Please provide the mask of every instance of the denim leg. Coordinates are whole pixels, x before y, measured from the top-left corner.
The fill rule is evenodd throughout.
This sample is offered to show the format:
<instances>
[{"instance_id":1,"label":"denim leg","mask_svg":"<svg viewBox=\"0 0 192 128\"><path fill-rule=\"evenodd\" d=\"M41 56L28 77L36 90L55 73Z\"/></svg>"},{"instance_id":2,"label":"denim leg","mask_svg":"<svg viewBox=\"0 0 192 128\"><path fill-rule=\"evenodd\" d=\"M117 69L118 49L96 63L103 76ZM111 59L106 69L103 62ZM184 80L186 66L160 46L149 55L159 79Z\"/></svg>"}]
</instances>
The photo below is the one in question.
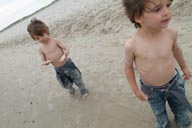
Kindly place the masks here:
<instances>
[{"instance_id":1,"label":"denim leg","mask_svg":"<svg viewBox=\"0 0 192 128\"><path fill-rule=\"evenodd\" d=\"M67 63L64 65L64 73L67 77L71 83L75 83L79 88L80 91L82 95L88 92L89 91L85 88L84 84L80 70L79 70L71 59L68 59Z\"/></svg>"},{"instance_id":2,"label":"denim leg","mask_svg":"<svg viewBox=\"0 0 192 128\"><path fill-rule=\"evenodd\" d=\"M74 70L72 74L71 72L71 78L72 78L74 83L78 86L80 91L82 95L88 92L88 91L85 87L82 77L81 73L77 68L75 69Z\"/></svg>"},{"instance_id":3,"label":"denim leg","mask_svg":"<svg viewBox=\"0 0 192 128\"><path fill-rule=\"evenodd\" d=\"M190 128L190 121L189 112L187 108L183 105L179 103L178 102L177 98L176 100L175 97L169 97L168 102L172 112L173 112L176 124L177 124L178 128Z\"/></svg>"},{"instance_id":4,"label":"denim leg","mask_svg":"<svg viewBox=\"0 0 192 128\"><path fill-rule=\"evenodd\" d=\"M151 106L152 109L154 113L156 118L155 127L156 128L169 128L170 123L168 119L166 108L166 100L163 95L162 95L155 93L155 95L153 99L149 99L148 101Z\"/></svg>"},{"instance_id":5,"label":"denim leg","mask_svg":"<svg viewBox=\"0 0 192 128\"><path fill-rule=\"evenodd\" d=\"M189 114L189 110L176 98L173 96L169 96L171 97L167 97L169 98L167 99L172 112L174 113L175 121L178 127L179 128L190 128L191 121L190 120ZM183 95L185 96L185 89L184 87L185 83L182 79L178 79L176 84L175 85L172 89L173 90L179 92Z\"/></svg>"},{"instance_id":6,"label":"denim leg","mask_svg":"<svg viewBox=\"0 0 192 128\"><path fill-rule=\"evenodd\" d=\"M73 87L72 86L73 83L65 76L60 74L56 74L56 77L61 86L65 88L66 89L68 89L70 94L74 94L75 92L75 88Z\"/></svg>"},{"instance_id":7,"label":"denim leg","mask_svg":"<svg viewBox=\"0 0 192 128\"><path fill-rule=\"evenodd\" d=\"M164 93L159 93L151 91L148 91L147 87L146 86L142 84L141 88L144 93L148 96L148 101L156 118L155 124L155 128L170 128L170 122L167 115L166 106L166 99Z\"/></svg>"},{"instance_id":8,"label":"denim leg","mask_svg":"<svg viewBox=\"0 0 192 128\"><path fill-rule=\"evenodd\" d=\"M67 89L71 89L72 87L72 81L69 80L65 75L56 73L56 77L61 86Z\"/></svg>"},{"instance_id":9,"label":"denim leg","mask_svg":"<svg viewBox=\"0 0 192 128\"><path fill-rule=\"evenodd\" d=\"M57 79L61 86L65 88L66 90L67 88L70 94L74 94L75 92L75 88L72 87L73 83L69 78L67 75L67 71L63 68L62 67L60 68L55 68L56 76Z\"/></svg>"}]
</instances>

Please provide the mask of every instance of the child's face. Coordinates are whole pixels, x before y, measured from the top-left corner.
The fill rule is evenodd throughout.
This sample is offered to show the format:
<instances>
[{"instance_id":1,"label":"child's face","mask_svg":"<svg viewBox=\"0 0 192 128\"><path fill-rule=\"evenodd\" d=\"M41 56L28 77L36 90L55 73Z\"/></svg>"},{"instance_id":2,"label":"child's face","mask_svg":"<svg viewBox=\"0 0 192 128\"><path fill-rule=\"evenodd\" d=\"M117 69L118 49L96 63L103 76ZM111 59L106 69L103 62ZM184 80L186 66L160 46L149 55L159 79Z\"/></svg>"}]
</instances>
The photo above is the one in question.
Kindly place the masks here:
<instances>
[{"instance_id":1,"label":"child's face","mask_svg":"<svg viewBox=\"0 0 192 128\"><path fill-rule=\"evenodd\" d=\"M145 10L143 14L144 15L139 18L141 23L142 27L147 27L159 29L167 28L168 26L168 24L171 19L171 9L170 11L171 1L169 0L149 0L149 1L146 5Z\"/></svg>"},{"instance_id":2,"label":"child's face","mask_svg":"<svg viewBox=\"0 0 192 128\"><path fill-rule=\"evenodd\" d=\"M34 35L33 37L35 38L33 39L41 43L46 43L47 42L49 37L47 33L44 33L43 36Z\"/></svg>"}]
</instances>

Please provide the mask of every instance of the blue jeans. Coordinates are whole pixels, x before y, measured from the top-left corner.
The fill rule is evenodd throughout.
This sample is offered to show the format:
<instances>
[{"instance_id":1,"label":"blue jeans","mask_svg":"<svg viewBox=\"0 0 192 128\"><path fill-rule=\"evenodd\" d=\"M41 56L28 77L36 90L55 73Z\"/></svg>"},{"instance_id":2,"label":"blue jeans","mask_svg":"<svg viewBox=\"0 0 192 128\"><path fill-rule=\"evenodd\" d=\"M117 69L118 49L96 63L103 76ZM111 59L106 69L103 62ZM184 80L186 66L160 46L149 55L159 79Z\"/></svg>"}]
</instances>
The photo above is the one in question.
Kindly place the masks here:
<instances>
[{"instance_id":1,"label":"blue jeans","mask_svg":"<svg viewBox=\"0 0 192 128\"><path fill-rule=\"evenodd\" d=\"M176 69L177 72L170 82L165 85L158 87L145 84L140 79L141 85L141 89L148 97L148 101L151 107L156 118L155 127L156 128L170 128L170 122L167 115L166 106L166 101L168 102L169 108L170 106L172 113L173 111L175 121L178 127L179 128L190 128L190 123L191 123L189 115L189 111L187 107L186 106L187 102L181 100L186 99L185 92L185 90L184 85L185 87L185 82L182 78L177 70ZM177 93L176 94L176 95L173 94Z\"/></svg>"},{"instance_id":2,"label":"blue jeans","mask_svg":"<svg viewBox=\"0 0 192 128\"><path fill-rule=\"evenodd\" d=\"M88 91L85 87L82 77L80 70L79 70L70 58L69 58L65 64L63 66L59 67L54 67L56 74L57 79L62 87L67 88L65 89L69 89L69 91L71 94L75 93L75 89L72 86L74 82L79 88L82 95L88 92Z\"/></svg>"}]
</instances>

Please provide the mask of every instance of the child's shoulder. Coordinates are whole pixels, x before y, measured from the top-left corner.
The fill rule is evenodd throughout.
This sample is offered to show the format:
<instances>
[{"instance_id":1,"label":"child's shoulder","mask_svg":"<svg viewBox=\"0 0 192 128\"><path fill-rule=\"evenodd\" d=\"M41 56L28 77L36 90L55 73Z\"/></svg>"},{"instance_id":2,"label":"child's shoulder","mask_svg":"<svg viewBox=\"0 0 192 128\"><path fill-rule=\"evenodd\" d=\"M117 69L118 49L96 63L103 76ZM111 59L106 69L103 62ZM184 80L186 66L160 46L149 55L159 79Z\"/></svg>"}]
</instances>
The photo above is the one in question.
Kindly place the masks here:
<instances>
[{"instance_id":1,"label":"child's shoulder","mask_svg":"<svg viewBox=\"0 0 192 128\"><path fill-rule=\"evenodd\" d=\"M58 39L54 38L52 38L51 41L51 43L59 44L64 43Z\"/></svg>"},{"instance_id":2,"label":"child's shoulder","mask_svg":"<svg viewBox=\"0 0 192 128\"><path fill-rule=\"evenodd\" d=\"M56 42L61 42L61 41L55 38L51 38L51 42L58 43Z\"/></svg>"},{"instance_id":3,"label":"child's shoulder","mask_svg":"<svg viewBox=\"0 0 192 128\"><path fill-rule=\"evenodd\" d=\"M39 53L43 53L43 46L41 44L38 49L37 49Z\"/></svg>"},{"instance_id":4,"label":"child's shoulder","mask_svg":"<svg viewBox=\"0 0 192 128\"><path fill-rule=\"evenodd\" d=\"M56 38L52 38L53 41L57 43L65 43L61 40Z\"/></svg>"},{"instance_id":5,"label":"child's shoulder","mask_svg":"<svg viewBox=\"0 0 192 128\"><path fill-rule=\"evenodd\" d=\"M128 49L132 49L136 43L136 39L135 35L133 35L129 37L126 41L124 45L125 48Z\"/></svg>"},{"instance_id":6,"label":"child's shoulder","mask_svg":"<svg viewBox=\"0 0 192 128\"><path fill-rule=\"evenodd\" d=\"M176 39L178 35L178 34L177 30L176 30L172 28L168 28L167 30L170 35L171 35L173 39Z\"/></svg>"}]
</instances>

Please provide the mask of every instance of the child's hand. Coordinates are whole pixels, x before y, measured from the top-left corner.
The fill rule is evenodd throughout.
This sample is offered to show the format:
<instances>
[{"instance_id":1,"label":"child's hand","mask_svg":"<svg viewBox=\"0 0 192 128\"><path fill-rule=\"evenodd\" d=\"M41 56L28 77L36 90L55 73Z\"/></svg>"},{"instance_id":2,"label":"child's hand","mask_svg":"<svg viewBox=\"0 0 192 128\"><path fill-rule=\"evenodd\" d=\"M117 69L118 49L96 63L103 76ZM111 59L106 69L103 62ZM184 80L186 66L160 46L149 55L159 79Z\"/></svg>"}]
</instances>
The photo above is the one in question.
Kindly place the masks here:
<instances>
[{"instance_id":1,"label":"child's hand","mask_svg":"<svg viewBox=\"0 0 192 128\"><path fill-rule=\"evenodd\" d=\"M65 57L67 56L63 55L60 60L63 61L67 58Z\"/></svg>"},{"instance_id":2,"label":"child's hand","mask_svg":"<svg viewBox=\"0 0 192 128\"><path fill-rule=\"evenodd\" d=\"M63 54L63 55L59 60L59 62L63 62L66 61L67 58L65 54Z\"/></svg>"},{"instance_id":3,"label":"child's hand","mask_svg":"<svg viewBox=\"0 0 192 128\"><path fill-rule=\"evenodd\" d=\"M134 92L138 99L142 100L140 101L144 101L148 100L147 94L146 96L142 91L138 89L138 90Z\"/></svg>"},{"instance_id":4,"label":"child's hand","mask_svg":"<svg viewBox=\"0 0 192 128\"><path fill-rule=\"evenodd\" d=\"M48 65L53 61L50 60L46 60L48 61L44 61L42 65Z\"/></svg>"},{"instance_id":5,"label":"child's hand","mask_svg":"<svg viewBox=\"0 0 192 128\"><path fill-rule=\"evenodd\" d=\"M189 80L192 75L191 74L188 68L186 68L182 69L182 70L184 74L183 75L183 79L185 80Z\"/></svg>"}]
</instances>

